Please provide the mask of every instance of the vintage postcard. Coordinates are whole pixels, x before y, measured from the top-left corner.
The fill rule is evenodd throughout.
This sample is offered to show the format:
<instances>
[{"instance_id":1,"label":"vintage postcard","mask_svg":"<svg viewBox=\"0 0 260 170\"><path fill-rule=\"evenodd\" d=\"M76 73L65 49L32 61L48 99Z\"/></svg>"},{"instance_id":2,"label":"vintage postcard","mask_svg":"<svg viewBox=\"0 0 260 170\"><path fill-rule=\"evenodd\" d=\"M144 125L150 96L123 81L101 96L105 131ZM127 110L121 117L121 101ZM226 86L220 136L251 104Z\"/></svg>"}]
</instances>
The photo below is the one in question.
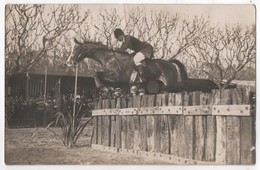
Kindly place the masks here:
<instances>
[{"instance_id":1,"label":"vintage postcard","mask_svg":"<svg viewBox=\"0 0 260 170\"><path fill-rule=\"evenodd\" d=\"M6 165L255 165L256 161L256 22L256 7L252 4L107 4L6 4L5 9L5 117L5 149L4 160Z\"/></svg>"}]
</instances>

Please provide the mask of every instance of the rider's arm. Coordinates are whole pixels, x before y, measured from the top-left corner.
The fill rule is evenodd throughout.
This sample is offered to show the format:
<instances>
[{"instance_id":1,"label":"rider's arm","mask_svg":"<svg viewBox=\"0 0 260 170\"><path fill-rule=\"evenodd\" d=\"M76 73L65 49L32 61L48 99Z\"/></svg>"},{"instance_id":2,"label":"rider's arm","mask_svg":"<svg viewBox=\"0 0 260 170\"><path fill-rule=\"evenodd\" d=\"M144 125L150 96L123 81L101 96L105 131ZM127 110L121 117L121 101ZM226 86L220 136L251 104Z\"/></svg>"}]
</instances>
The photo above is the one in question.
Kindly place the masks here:
<instances>
[{"instance_id":1,"label":"rider's arm","mask_svg":"<svg viewBox=\"0 0 260 170\"><path fill-rule=\"evenodd\" d=\"M130 41L129 37L126 36L125 38L125 42L123 42L121 47L119 48L115 48L115 51L124 52L130 47Z\"/></svg>"}]
</instances>

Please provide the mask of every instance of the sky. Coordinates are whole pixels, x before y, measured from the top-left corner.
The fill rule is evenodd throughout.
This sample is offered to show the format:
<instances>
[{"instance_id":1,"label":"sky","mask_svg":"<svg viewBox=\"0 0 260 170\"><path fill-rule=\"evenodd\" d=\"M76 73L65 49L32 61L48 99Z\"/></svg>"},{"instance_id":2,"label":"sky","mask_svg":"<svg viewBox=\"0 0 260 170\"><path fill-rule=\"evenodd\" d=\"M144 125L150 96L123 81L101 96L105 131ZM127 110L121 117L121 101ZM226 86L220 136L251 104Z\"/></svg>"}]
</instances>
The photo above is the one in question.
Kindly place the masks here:
<instances>
[{"instance_id":1,"label":"sky","mask_svg":"<svg viewBox=\"0 0 260 170\"><path fill-rule=\"evenodd\" d=\"M146 12L148 12L152 10L162 10L166 12L166 11L173 14L177 14L176 13L182 17L192 17L196 15L199 16L203 15L204 16L209 16L210 19L213 23L221 25L229 25L240 24L244 26L249 26L253 24L255 24L255 18L256 20L255 13L255 6L253 5L245 5L247 4L236 5L232 4L232 5L180 5L168 5L170 4L164 5L153 4L145 5L140 4L136 5L123 5L117 4L109 5L101 4L103 5L98 4L100 5L82 5L81 8L84 11L89 9L90 10L95 13L96 12L98 13L100 9L107 9L116 8L117 10L122 12L127 11L133 7L137 7L144 8Z\"/></svg>"}]
</instances>

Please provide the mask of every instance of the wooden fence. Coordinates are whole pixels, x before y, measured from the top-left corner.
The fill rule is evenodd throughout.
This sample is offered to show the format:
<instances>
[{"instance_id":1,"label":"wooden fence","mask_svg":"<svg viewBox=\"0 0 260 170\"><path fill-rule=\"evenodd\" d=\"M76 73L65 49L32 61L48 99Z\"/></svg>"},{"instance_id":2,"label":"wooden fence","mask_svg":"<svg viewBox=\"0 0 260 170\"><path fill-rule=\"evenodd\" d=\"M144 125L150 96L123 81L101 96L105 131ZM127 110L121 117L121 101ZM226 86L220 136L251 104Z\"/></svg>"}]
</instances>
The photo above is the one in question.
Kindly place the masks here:
<instances>
[{"instance_id":1,"label":"wooden fence","mask_svg":"<svg viewBox=\"0 0 260 170\"><path fill-rule=\"evenodd\" d=\"M175 164L255 164L255 112L252 108L250 101L250 88L238 88L229 90L215 90L210 93L193 92L187 93L176 93L138 96L123 98L100 100L95 103L95 108L92 113L93 119L93 125L92 148L99 149L115 152L121 152L152 157L167 160Z\"/></svg>"}]
</instances>

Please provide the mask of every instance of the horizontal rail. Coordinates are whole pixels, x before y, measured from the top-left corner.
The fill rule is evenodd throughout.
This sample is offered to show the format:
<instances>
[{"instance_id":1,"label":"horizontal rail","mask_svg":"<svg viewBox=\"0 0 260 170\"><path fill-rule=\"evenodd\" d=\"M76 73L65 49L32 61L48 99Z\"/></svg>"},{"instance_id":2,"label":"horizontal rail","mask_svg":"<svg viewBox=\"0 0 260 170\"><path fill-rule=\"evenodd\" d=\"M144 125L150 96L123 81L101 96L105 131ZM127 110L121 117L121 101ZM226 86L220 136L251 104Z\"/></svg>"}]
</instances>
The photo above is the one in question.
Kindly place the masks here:
<instances>
[{"instance_id":1,"label":"horizontal rail","mask_svg":"<svg viewBox=\"0 0 260 170\"><path fill-rule=\"evenodd\" d=\"M103 145L92 144L92 148L98 150L114 153L116 153L120 154L120 153L139 156L141 157L154 158L155 158L158 160L165 161L171 163L178 164L182 164L201 165L213 165L218 163L214 162L208 161L210 162L202 161L198 161L196 160L179 157L173 155L160 153L156 152L152 152L136 150L132 149L118 149L114 147L102 146Z\"/></svg>"},{"instance_id":2,"label":"horizontal rail","mask_svg":"<svg viewBox=\"0 0 260 170\"><path fill-rule=\"evenodd\" d=\"M120 109L116 108L106 109L93 110L92 112L92 116L113 115L125 116L128 115L182 115L186 116L193 115L216 115L221 116L219 115L229 116L227 115L234 116L250 116L251 114L251 106L249 105L197 105L195 106L162 106L152 107L130 108L124 108Z\"/></svg>"}]
</instances>

